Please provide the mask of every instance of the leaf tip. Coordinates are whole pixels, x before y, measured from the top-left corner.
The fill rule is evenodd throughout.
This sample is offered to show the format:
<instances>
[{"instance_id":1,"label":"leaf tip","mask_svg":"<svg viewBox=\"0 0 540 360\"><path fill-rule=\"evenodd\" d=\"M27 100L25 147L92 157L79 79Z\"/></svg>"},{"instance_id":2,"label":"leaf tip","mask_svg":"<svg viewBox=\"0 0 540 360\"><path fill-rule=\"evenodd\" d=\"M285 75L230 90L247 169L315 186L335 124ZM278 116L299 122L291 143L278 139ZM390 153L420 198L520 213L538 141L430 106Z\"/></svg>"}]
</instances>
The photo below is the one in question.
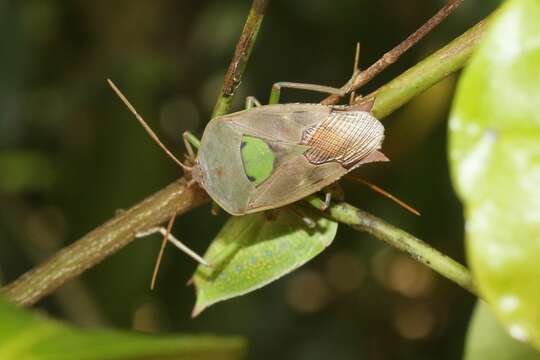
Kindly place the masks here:
<instances>
[{"instance_id":1,"label":"leaf tip","mask_svg":"<svg viewBox=\"0 0 540 360\"><path fill-rule=\"evenodd\" d=\"M198 303L196 303L192 311L191 316L193 318L197 317L201 313L206 309L206 305L202 305Z\"/></svg>"}]
</instances>

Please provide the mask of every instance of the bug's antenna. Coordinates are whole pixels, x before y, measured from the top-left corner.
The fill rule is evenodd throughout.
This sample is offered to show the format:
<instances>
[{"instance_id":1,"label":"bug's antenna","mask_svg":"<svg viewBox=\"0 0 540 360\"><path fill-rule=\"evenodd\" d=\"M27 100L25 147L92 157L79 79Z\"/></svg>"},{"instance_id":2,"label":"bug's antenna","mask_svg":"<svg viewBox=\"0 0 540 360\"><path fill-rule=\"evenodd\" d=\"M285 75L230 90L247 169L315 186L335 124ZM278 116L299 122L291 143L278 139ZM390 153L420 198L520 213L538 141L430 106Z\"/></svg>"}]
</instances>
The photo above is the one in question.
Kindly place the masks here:
<instances>
[{"instance_id":1,"label":"bug's antenna","mask_svg":"<svg viewBox=\"0 0 540 360\"><path fill-rule=\"evenodd\" d=\"M210 263L205 260L175 237L171 234L171 230L173 225L176 218L176 213L169 221L166 228L161 226L149 228L149 229L136 233L134 237L144 237L156 233L161 233L163 236L163 241L161 245L160 251L157 258L152 277L151 284L151 289L155 288L155 285L162 258L167 241L171 242L175 246L202 265L211 267Z\"/></svg>"},{"instance_id":2,"label":"bug's antenna","mask_svg":"<svg viewBox=\"0 0 540 360\"><path fill-rule=\"evenodd\" d=\"M128 108L150 136L162 149L165 153L183 169L189 171L191 170L191 167L186 166L179 160L174 155L167 147L163 144L155 133L146 122L138 113L132 105L123 94L112 81L111 79L107 79L107 81L110 86L117 95Z\"/></svg>"},{"instance_id":3,"label":"bug's antenna","mask_svg":"<svg viewBox=\"0 0 540 360\"><path fill-rule=\"evenodd\" d=\"M390 199L405 209L418 216L421 216L420 212L419 212L411 206L407 204L403 201L374 184L364 179L354 175L348 173L347 178L357 181L368 187L374 191Z\"/></svg>"},{"instance_id":4,"label":"bug's antenna","mask_svg":"<svg viewBox=\"0 0 540 360\"><path fill-rule=\"evenodd\" d=\"M354 76L359 72L360 72L359 62L360 54L360 42L357 42L355 53L355 58L353 68L353 76ZM356 95L356 90L352 90L350 94L350 99L349 104L351 104L354 102Z\"/></svg>"},{"instance_id":5,"label":"bug's antenna","mask_svg":"<svg viewBox=\"0 0 540 360\"><path fill-rule=\"evenodd\" d=\"M168 224L166 229L166 233L164 234L162 242L154 268L151 281L150 288L152 290L154 290L157 277L161 263L161 262L167 242L170 232L171 234L172 227L175 221L176 217L176 212L171 218Z\"/></svg>"}]
</instances>

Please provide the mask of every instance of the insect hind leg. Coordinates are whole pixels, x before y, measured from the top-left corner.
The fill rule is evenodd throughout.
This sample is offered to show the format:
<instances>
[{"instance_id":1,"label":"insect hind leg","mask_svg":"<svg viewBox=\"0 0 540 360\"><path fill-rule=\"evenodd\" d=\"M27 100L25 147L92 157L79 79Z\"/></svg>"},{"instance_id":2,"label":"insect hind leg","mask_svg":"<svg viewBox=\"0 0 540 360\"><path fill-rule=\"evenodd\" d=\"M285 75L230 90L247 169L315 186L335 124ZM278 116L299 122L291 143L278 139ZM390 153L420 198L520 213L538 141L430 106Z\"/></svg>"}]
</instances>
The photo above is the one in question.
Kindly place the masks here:
<instances>
[{"instance_id":1,"label":"insect hind leg","mask_svg":"<svg viewBox=\"0 0 540 360\"><path fill-rule=\"evenodd\" d=\"M342 89L328 86L313 84L302 83L288 82L277 82L273 84L269 100L269 104L275 104L279 103L282 88L288 88L311 91L335 95L342 97L346 95L347 91ZM360 43L357 43L355 54L355 58L353 68L353 78L360 70L359 66L360 48ZM351 92L350 104L352 104L356 96L354 92L355 91Z\"/></svg>"},{"instance_id":2,"label":"insect hind leg","mask_svg":"<svg viewBox=\"0 0 540 360\"><path fill-rule=\"evenodd\" d=\"M318 92L343 96L345 95L345 91L338 88L328 86L313 84L302 83L288 82L277 82L273 84L269 101L269 104L275 104L279 103L279 99L281 94L281 88L288 88Z\"/></svg>"}]
</instances>

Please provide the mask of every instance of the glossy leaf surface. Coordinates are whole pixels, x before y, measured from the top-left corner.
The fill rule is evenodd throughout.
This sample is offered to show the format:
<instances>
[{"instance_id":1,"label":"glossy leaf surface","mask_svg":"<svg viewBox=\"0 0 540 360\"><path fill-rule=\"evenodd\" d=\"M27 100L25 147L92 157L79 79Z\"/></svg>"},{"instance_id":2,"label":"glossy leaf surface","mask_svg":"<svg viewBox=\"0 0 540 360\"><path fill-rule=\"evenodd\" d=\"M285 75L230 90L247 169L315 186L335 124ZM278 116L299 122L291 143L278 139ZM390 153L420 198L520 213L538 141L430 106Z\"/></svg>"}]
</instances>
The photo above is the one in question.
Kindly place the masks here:
<instances>
[{"instance_id":1,"label":"glossy leaf surface","mask_svg":"<svg viewBox=\"0 0 540 360\"><path fill-rule=\"evenodd\" d=\"M480 302L477 304L470 323L466 341L465 349L464 360L482 360L486 359L493 360L536 360L540 359L540 353L527 344L522 343L510 337L504 327L500 324L487 304Z\"/></svg>"},{"instance_id":2,"label":"glossy leaf surface","mask_svg":"<svg viewBox=\"0 0 540 360\"><path fill-rule=\"evenodd\" d=\"M481 293L514 338L531 342L540 348L540 132L540 2L536 0L515 0L505 3L491 23L486 37L460 80L450 122L450 155L454 184L465 206L466 230L466 244L469 262Z\"/></svg>"}]
</instances>

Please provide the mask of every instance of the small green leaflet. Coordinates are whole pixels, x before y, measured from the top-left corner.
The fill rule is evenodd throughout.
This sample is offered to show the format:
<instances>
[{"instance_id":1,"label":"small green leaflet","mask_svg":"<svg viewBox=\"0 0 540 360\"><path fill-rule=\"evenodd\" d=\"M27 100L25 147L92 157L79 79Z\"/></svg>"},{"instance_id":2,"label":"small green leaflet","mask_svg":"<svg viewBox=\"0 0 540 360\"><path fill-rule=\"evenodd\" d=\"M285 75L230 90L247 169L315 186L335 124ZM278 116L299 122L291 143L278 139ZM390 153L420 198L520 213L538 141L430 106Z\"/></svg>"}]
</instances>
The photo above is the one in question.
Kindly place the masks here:
<instances>
[{"instance_id":1,"label":"small green leaflet","mask_svg":"<svg viewBox=\"0 0 540 360\"><path fill-rule=\"evenodd\" d=\"M210 246L204 258L212 264L211 268L199 266L193 277L193 281L196 288L197 298L193 313L194 317L214 303L242 295L262 287L299 267L324 250L333 240L337 231L337 223L322 217L319 212L303 210L316 225L312 230L303 222L301 213L290 206L264 214L260 212L244 216L234 216L229 219Z\"/></svg>"},{"instance_id":2,"label":"small green leaflet","mask_svg":"<svg viewBox=\"0 0 540 360\"><path fill-rule=\"evenodd\" d=\"M504 4L493 19L482 43L461 78L449 125L450 131L449 153L454 184L465 206L466 231L466 244L468 259L481 294L512 336L540 348L540 0L512 0Z\"/></svg>"}]
</instances>

